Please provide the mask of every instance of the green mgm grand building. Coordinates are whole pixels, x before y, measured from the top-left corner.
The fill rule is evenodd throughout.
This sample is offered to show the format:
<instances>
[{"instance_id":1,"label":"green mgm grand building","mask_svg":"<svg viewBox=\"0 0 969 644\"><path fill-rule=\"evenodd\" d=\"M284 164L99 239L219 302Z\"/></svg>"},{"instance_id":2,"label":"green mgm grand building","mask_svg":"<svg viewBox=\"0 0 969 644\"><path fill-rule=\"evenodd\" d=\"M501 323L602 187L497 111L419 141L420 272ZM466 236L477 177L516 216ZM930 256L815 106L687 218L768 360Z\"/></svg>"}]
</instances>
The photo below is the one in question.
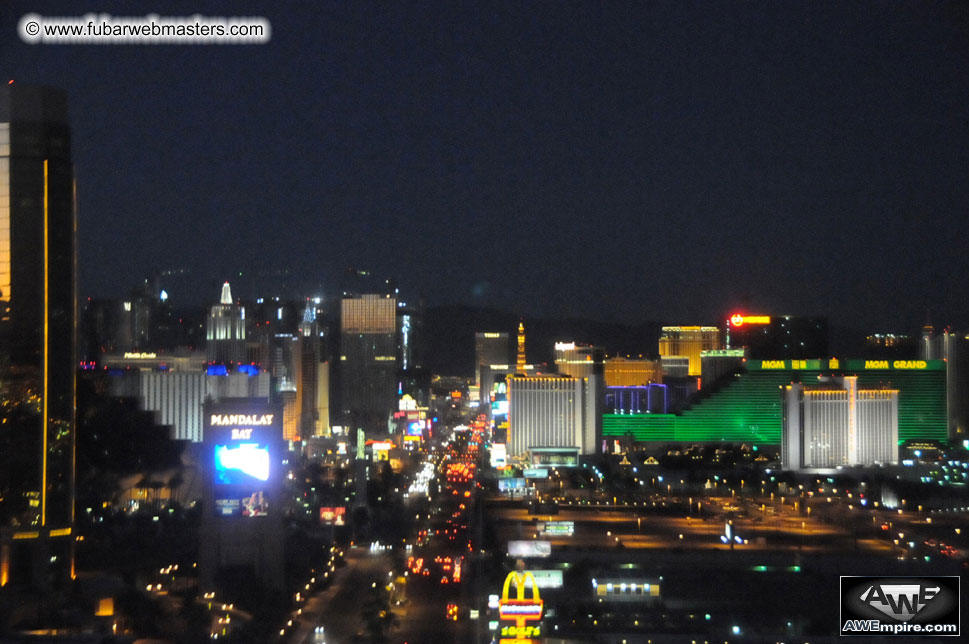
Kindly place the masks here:
<instances>
[{"instance_id":1,"label":"green mgm grand building","mask_svg":"<svg viewBox=\"0 0 969 644\"><path fill-rule=\"evenodd\" d=\"M604 441L630 437L638 442L703 443L717 442L780 446L783 421L782 387L792 382L817 383L821 376L858 376L858 388L874 389L884 387L898 390L898 437L900 443L910 439L947 440L946 362L942 360L840 360L832 358L795 360L746 360L740 372L726 375L702 389L692 403L678 414L603 414L602 435Z\"/></svg>"}]
</instances>

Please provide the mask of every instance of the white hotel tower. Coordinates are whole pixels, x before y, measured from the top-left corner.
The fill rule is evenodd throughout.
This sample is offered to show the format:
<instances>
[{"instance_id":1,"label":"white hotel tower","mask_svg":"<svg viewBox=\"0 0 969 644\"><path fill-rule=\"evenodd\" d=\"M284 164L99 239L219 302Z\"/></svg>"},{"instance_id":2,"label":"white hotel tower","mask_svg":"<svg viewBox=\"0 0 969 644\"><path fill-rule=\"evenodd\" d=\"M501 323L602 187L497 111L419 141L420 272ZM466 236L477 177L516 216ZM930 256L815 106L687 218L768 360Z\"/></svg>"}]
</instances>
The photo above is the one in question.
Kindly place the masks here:
<instances>
[{"instance_id":1,"label":"white hotel tower","mask_svg":"<svg viewBox=\"0 0 969 644\"><path fill-rule=\"evenodd\" d=\"M898 462L898 389L879 389L861 390L857 389L857 376L844 376L813 387L806 387L799 382L784 386L784 421L782 435L781 457L783 469L806 469L894 463Z\"/></svg>"},{"instance_id":2,"label":"white hotel tower","mask_svg":"<svg viewBox=\"0 0 969 644\"><path fill-rule=\"evenodd\" d=\"M576 378L555 374L536 376L508 376L509 430L507 445L508 454L516 457L524 455L531 447L576 447L583 456L596 453L597 427L601 414L599 389L601 385L601 377Z\"/></svg>"}]
</instances>

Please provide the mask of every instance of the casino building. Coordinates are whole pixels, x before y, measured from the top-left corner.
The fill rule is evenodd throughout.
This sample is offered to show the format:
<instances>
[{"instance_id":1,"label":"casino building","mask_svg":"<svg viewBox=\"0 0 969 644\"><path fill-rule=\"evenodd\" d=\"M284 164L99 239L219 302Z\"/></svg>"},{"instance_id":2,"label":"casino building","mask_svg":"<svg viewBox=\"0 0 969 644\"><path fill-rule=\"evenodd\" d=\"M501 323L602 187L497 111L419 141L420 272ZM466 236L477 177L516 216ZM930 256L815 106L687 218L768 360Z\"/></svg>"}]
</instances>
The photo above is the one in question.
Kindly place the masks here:
<instances>
[{"instance_id":1,"label":"casino building","mask_svg":"<svg viewBox=\"0 0 969 644\"><path fill-rule=\"evenodd\" d=\"M604 352L600 347L572 342L556 342L554 346L555 356L555 363L558 373L575 378L586 378L593 375L603 375Z\"/></svg>"},{"instance_id":2,"label":"casino building","mask_svg":"<svg viewBox=\"0 0 969 644\"><path fill-rule=\"evenodd\" d=\"M688 372L683 375L694 376L699 376L701 372L701 352L705 351L721 349L720 328L711 326L664 326L659 341L659 355L663 358L679 357L688 359Z\"/></svg>"},{"instance_id":3,"label":"casino building","mask_svg":"<svg viewBox=\"0 0 969 644\"><path fill-rule=\"evenodd\" d=\"M565 447L578 448L580 454L593 454L597 445L598 423L601 416L601 377L576 378L555 374L536 376L513 375L507 378L508 417L507 453L513 457L520 457L533 448Z\"/></svg>"},{"instance_id":4,"label":"casino building","mask_svg":"<svg viewBox=\"0 0 969 644\"><path fill-rule=\"evenodd\" d=\"M858 389L858 376L841 376L830 378L822 377L818 385L809 385L797 382L784 386L784 408L781 459L783 469L810 469L860 465L893 464L898 462L898 390L887 387Z\"/></svg>"},{"instance_id":5,"label":"casino building","mask_svg":"<svg viewBox=\"0 0 969 644\"><path fill-rule=\"evenodd\" d=\"M897 390L897 441L921 439L946 441L947 435L946 364L941 360L841 360L825 359L745 360L740 368L704 385L701 391L686 408L675 414L643 413L604 413L602 421L603 440L617 440L624 437L643 442L682 443L727 442L781 447L782 442L786 387L797 384L808 390L822 383L822 379L856 377L859 393L868 390Z\"/></svg>"}]
</instances>

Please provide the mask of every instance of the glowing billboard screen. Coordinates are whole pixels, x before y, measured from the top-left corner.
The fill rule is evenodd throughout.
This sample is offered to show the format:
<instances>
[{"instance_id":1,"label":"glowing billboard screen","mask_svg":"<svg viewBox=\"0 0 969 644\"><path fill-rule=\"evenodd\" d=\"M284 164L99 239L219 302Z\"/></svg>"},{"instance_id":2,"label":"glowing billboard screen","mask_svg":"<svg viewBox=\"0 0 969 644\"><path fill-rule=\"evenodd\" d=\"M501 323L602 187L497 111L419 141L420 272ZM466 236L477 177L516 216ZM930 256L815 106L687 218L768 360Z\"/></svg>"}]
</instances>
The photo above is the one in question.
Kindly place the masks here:
<instances>
[{"instance_id":1,"label":"glowing billboard screen","mask_svg":"<svg viewBox=\"0 0 969 644\"><path fill-rule=\"evenodd\" d=\"M419 437L423 435L424 421L414 421L409 423L406 432L407 436L414 436Z\"/></svg>"},{"instance_id":2,"label":"glowing billboard screen","mask_svg":"<svg viewBox=\"0 0 969 644\"><path fill-rule=\"evenodd\" d=\"M572 536L574 533L574 521L548 521L543 524L538 524L538 531L547 536Z\"/></svg>"},{"instance_id":3,"label":"glowing billboard screen","mask_svg":"<svg viewBox=\"0 0 969 644\"><path fill-rule=\"evenodd\" d=\"M216 445L214 450L216 482L220 484L255 484L268 481L270 472L270 458L268 446L251 443L240 443L233 445Z\"/></svg>"},{"instance_id":4,"label":"glowing billboard screen","mask_svg":"<svg viewBox=\"0 0 969 644\"><path fill-rule=\"evenodd\" d=\"M267 516L269 506L265 491L257 490L248 495L240 496L230 495L217 495L215 502L217 516L232 517L237 516L250 517Z\"/></svg>"},{"instance_id":5,"label":"glowing billboard screen","mask_svg":"<svg viewBox=\"0 0 969 644\"><path fill-rule=\"evenodd\" d=\"M549 541L527 540L512 540L508 542L508 555L512 557L528 558L531 557L547 557L551 555L551 544Z\"/></svg>"},{"instance_id":6,"label":"glowing billboard screen","mask_svg":"<svg viewBox=\"0 0 969 644\"><path fill-rule=\"evenodd\" d=\"M494 443L491 448L490 461L491 467L495 468L504 467L506 464L507 455L505 443Z\"/></svg>"},{"instance_id":7,"label":"glowing billboard screen","mask_svg":"<svg viewBox=\"0 0 969 644\"><path fill-rule=\"evenodd\" d=\"M281 415L276 408L263 402L247 401L210 403L206 406L204 434L208 459L208 479L211 485L213 511L217 517L265 517L273 505L281 469L279 465L279 443L282 437Z\"/></svg>"},{"instance_id":8,"label":"glowing billboard screen","mask_svg":"<svg viewBox=\"0 0 969 644\"><path fill-rule=\"evenodd\" d=\"M326 525L330 525L341 526L345 525L346 507L341 506L339 507L324 507L320 508L320 514L321 522Z\"/></svg>"},{"instance_id":9,"label":"glowing billboard screen","mask_svg":"<svg viewBox=\"0 0 969 644\"><path fill-rule=\"evenodd\" d=\"M268 510L265 487L270 477L270 453L268 445L253 443L238 443L228 445L218 444L214 445L214 473L216 513L220 516L241 516L246 517L265 516Z\"/></svg>"},{"instance_id":10,"label":"glowing billboard screen","mask_svg":"<svg viewBox=\"0 0 969 644\"><path fill-rule=\"evenodd\" d=\"M516 478L502 478L498 480L498 487L500 492L505 492L519 490L524 490L527 486L526 479L518 477Z\"/></svg>"}]
</instances>

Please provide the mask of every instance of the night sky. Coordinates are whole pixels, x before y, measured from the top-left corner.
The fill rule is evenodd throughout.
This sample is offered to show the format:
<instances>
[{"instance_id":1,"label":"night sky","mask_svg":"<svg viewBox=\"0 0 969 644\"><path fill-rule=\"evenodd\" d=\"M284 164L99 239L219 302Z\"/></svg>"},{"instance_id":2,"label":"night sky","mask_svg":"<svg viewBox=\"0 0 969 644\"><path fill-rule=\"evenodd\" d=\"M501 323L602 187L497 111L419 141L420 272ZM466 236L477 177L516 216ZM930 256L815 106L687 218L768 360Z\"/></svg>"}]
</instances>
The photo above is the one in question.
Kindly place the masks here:
<instances>
[{"instance_id":1,"label":"night sky","mask_svg":"<svg viewBox=\"0 0 969 644\"><path fill-rule=\"evenodd\" d=\"M832 323L869 331L915 332L925 320L969 330L969 2L453 2L123 2L32 2L0 4L0 65L5 81L61 86L69 92L79 202L80 283L83 296L121 297L152 270L188 268L195 287L170 294L177 301L215 301L222 279L233 279L235 295L246 297L251 274L287 271L303 290L336 291L347 265L397 279L405 293L424 296L429 304L460 303L499 307L529 315L569 315L624 322L719 323L730 310L829 316ZM272 41L265 46L26 46L16 36L22 14L75 15L101 11L122 15L260 15L272 21Z\"/></svg>"}]
</instances>

